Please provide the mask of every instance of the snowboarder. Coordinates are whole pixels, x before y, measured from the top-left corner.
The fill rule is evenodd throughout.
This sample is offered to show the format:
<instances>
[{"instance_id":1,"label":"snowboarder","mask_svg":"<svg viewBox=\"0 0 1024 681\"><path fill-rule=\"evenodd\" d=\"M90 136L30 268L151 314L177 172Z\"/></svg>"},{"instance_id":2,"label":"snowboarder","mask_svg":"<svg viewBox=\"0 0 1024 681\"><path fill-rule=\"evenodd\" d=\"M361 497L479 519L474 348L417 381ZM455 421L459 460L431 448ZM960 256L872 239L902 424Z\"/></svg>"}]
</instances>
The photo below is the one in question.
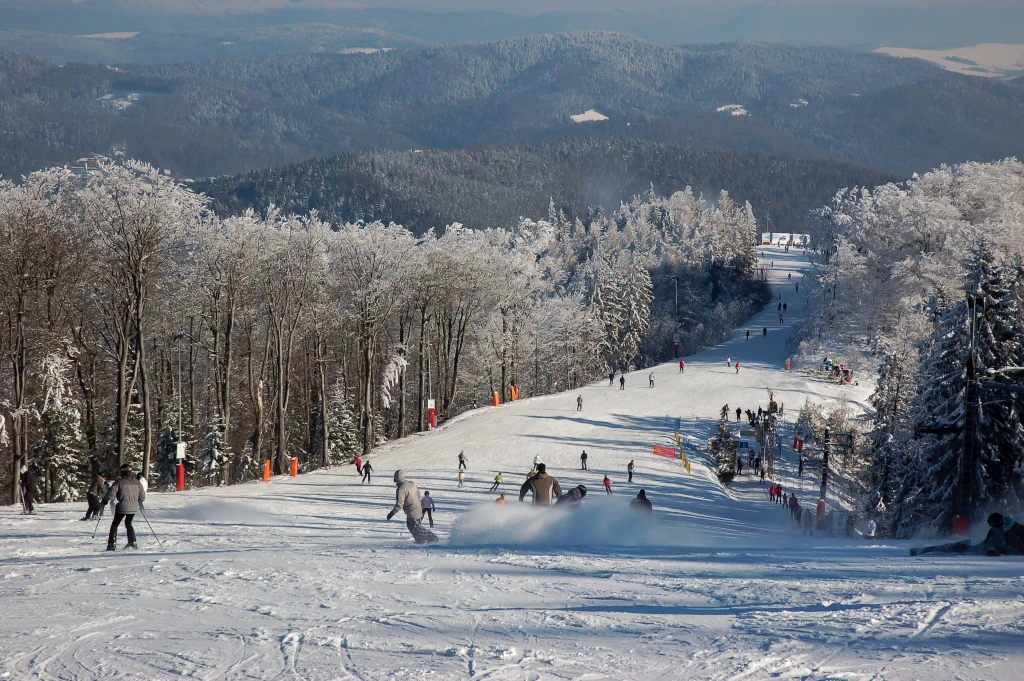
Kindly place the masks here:
<instances>
[{"instance_id":1,"label":"snowboarder","mask_svg":"<svg viewBox=\"0 0 1024 681\"><path fill-rule=\"evenodd\" d=\"M636 498L630 501L629 506L630 509L646 513L651 516L652 512L652 503L647 498L644 488L638 491Z\"/></svg>"},{"instance_id":2,"label":"snowboarder","mask_svg":"<svg viewBox=\"0 0 1024 681\"><path fill-rule=\"evenodd\" d=\"M587 465L588 455L584 449L580 457L581 461L581 470L588 470Z\"/></svg>"},{"instance_id":3,"label":"snowboarder","mask_svg":"<svg viewBox=\"0 0 1024 681\"><path fill-rule=\"evenodd\" d=\"M685 367L685 362L684 360L680 360L679 366L680 370L680 374L684 373Z\"/></svg>"},{"instance_id":4,"label":"snowboarder","mask_svg":"<svg viewBox=\"0 0 1024 681\"><path fill-rule=\"evenodd\" d=\"M84 517L79 520L85 521L89 520L94 516L98 517L102 508L100 500L105 490L105 479L98 471L94 471L87 492L87 498L88 506L87 511Z\"/></svg>"},{"instance_id":5,"label":"snowboarder","mask_svg":"<svg viewBox=\"0 0 1024 681\"><path fill-rule=\"evenodd\" d=\"M735 411L736 415L736 421L739 422L742 414L742 411L740 407L737 407Z\"/></svg>"},{"instance_id":6,"label":"snowboarder","mask_svg":"<svg viewBox=\"0 0 1024 681\"><path fill-rule=\"evenodd\" d=\"M603 480L603 484L607 494L610 495L612 494L611 481L609 477L605 475Z\"/></svg>"},{"instance_id":7,"label":"snowboarder","mask_svg":"<svg viewBox=\"0 0 1024 681\"><path fill-rule=\"evenodd\" d=\"M111 487L101 503L105 505L110 497L117 501L114 516L110 529L106 551L116 551L116 539L119 525L124 520L128 540L127 548L137 548L136 537L132 523L135 515L141 508L146 496L145 491L138 479L132 475L132 469L130 464L121 464L120 471L121 476Z\"/></svg>"},{"instance_id":8,"label":"snowboarder","mask_svg":"<svg viewBox=\"0 0 1024 681\"><path fill-rule=\"evenodd\" d=\"M371 484L371 477L373 470L371 465L369 461L367 461L362 465L363 478L362 482L367 484Z\"/></svg>"},{"instance_id":9,"label":"snowboarder","mask_svg":"<svg viewBox=\"0 0 1024 681\"><path fill-rule=\"evenodd\" d=\"M507 505L507 500L504 493L502 493L495 501L496 504L501 505Z\"/></svg>"},{"instance_id":10,"label":"snowboarder","mask_svg":"<svg viewBox=\"0 0 1024 681\"><path fill-rule=\"evenodd\" d=\"M23 514L31 515L35 514L34 509L34 500L36 492L36 488L35 475L27 465L22 465L20 482L24 507Z\"/></svg>"},{"instance_id":11,"label":"snowboarder","mask_svg":"<svg viewBox=\"0 0 1024 681\"><path fill-rule=\"evenodd\" d=\"M424 495L420 502L423 513L427 518L429 522L429 527L433 529L434 525L432 513L435 507L433 499L430 495L429 491L424 490Z\"/></svg>"},{"instance_id":12,"label":"snowboarder","mask_svg":"<svg viewBox=\"0 0 1024 681\"><path fill-rule=\"evenodd\" d=\"M624 390L625 388L625 379L624 375L621 375L619 381L620 390Z\"/></svg>"},{"instance_id":13,"label":"snowboarder","mask_svg":"<svg viewBox=\"0 0 1024 681\"><path fill-rule=\"evenodd\" d=\"M503 477L501 472L498 472L494 479L492 487L489 491L496 491L503 482Z\"/></svg>"},{"instance_id":14,"label":"snowboarder","mask_svg":"<svg viewBox=\"0 0 1024 681\"><path fill-rule=\"evenodd\" d=\"M735 373L738 374L740 369L740 363L738 360L735 364Z\"/></svg>"},{"instance_id":15,"label":"snowboarder","mask_svg":"<svg viewBox=\"0 0 1024 681\"><path fill-rule=\"evenodd\" d=\"M762 334L763 332L763 337L766 338L768 330L767 331L767 327L763 327Z\"/></svg>"},{"instance_id":16,"label":"snowboarder","mask_svg":"<svg viewBox=\"0 0 1024 681\"><path fill-rule=\"evenodd\" d=\"M570 508L580 507L582 499L587 495L587 488L581 484L571 489L565 494L559 496L555 502L556 505L564 505Z\"/></svg>"},{"instance_id":17,"label":"snowboarder","mask_svg":"<svg viewBox=\"0 0 1024 681\"><path fill-rule=\"evenodd\" d=\"M406 521L407 527L417 544L432 543L437 541L437 536L422 526L421 522L423 515L418 489L415 483L406 479L404 471L400 469L395 472L393 479L396 485L396 502L394 508L386 515L389 521L400 511L404 511L406 515Z\"/></svg>"},{"instance_id":18,"label":"snowboarder","mask_svg":"<svg viewBox=\"0 0 1024 681\"><path fill-rule=\"evenodd\" d=\"M467 463L468 459L465 456L464 452L460 451L458 458L459 466L459 470L463 470L467 468Z\"/></svg>"},{"instance_id":19,"label":"snowboarder","mask_svg":"<svg viewBox=\"0 0 1024 681\"><path fill-rule=\"evenodd\" d=\"M635 461L631 460L627 466L628 482L633 482L633 476L635 465Z\"/></svg>"},{"instance_id":20,"label":"snowboarder","mask_svg":"<svg viewBox=\"0 0 1024 681\"><path fill-rule=\"evenodd\" d=\"M537 472L522 485L520 490L519 501L523 501L527 493L533 492L533 504L545 506L549 505L562 494L560 486L555 478L547 474L545 464L539 463L537 467Z\"/></svg>"},{"instance_id":21,"label":"snowboarder","mask_svg":"<svg viewBox=\"0 0 1024 681\"><path fill-rule=\"evenodd\" d=\"M357 455L354 460L354 464L357 470L357 475L362 475L362 461L361 457Z\"/></svg>"},{"instance_id":22,"label":"snowboarder","mask_svg":"<svg viewBox=\"0 0 1024 681\"><path fill-rule=\"evenodd\" d=\"M649 375L649 387L654 388L655 386L655 378L653 370Z\"/></svg>"},{"instance_id":23,"label":"snowboarder","mask_svg":"<svg viewBox=\"0 0 1024 681\"><path fill-rule=\"evenodd\" d=\"M750 335L750 329L746 330L746 341L749 341Z\"/></svg>"},{"instance_id":24,"label":"snowboarder","mask_svg":"<svg viewBox=\"0 0 1024 681\"><path fill-rule=\"evenodd\" d=\"M580 394L576 399L577 411L582 411L582 406L583 402L582 397Z\"/></svg>"},{"instance_id":25,"label":"snowboarder","mask_svg":"<svg viewBox=\"0 0 1024 681\"><path fill-rule=\"evenodd\" d=\"M463 488L464 486L465 474L465 470L460 469L458 473L458 488Z\"/></svg>"}]
</instances>

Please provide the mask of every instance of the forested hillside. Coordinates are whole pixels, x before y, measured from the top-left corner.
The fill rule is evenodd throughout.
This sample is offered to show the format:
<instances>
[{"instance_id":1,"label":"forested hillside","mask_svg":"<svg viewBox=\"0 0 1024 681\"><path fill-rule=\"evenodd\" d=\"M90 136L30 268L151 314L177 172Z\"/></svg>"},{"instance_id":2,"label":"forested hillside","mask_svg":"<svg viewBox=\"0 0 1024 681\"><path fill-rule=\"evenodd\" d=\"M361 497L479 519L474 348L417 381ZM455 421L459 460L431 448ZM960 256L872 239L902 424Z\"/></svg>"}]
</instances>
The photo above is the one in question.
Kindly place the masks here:
<instances>
[{"instance_id":1,"label":"forested hillside","mask_svg":"<svg viewBox=\"0 0 1024 681\"><path fill-rule=\"evenodd\" d=\"M346 461L388 439L425 429L427 399L435 399L442 420L519 387L524 397L573 388L613 370L629 370L671 355L676 332L682 350L693 351L717 343L734 325L767 303L768 287L757 278L756 223L750 204L738 204L723 192L711 202L683 190L666 199L651 195L588 221L524 219L511 229L454 229L417 236L398 224L326 223L314 215L214 216L202 197L146 164L103 162L86 174L57 169L34 173L19 184L0 183L0 291L0 313L17 321L4 339L13 352L0 369L0 400L8 409L9 446L0 448L0 485L16 487L21 460L39 468L44 500L73 500L82 493L81 471L90 458L114 469L119 461L138 463L156 485L171 480L176 440L188 440L188 473L193 485L250 480L268 458L283 472L294 455L305 469Z\"/></svg>"},{"instance_id":2,"label":"forested hillside","mask_svg":"<svg viewBox=\"0 0 1024 681\"><path fill-rule=\"evenodd\" d=\"M805 350L814 356L855 356L853 348L862 348L881 373L871 402L874 408L869 465L864 469L867 494L865 506L888 535L907 537L927 526L947 534L960 501L980 519L991 511L1016 512L1024 499L1024 400L1018 392L1022 385L1024 294L1021 236L1024 231L1024 163L1011 158L995 164L969 163L935 170L901 184L890 184L870 190L844 190L809 220L819 274L809 299L815 303L806 332ZM1003 385L984 385L979 398L968 398L968 358L972 358L978 374ZM960 467L965 438L974 444L973 466L965 470ZM978 428L965 432L967 411L976 413Z\"/></svg>"},{"instance_id":3,"label":"forested hillside","mask_svg":"<svg viewBox=\"0 0 1024 681\"><path fill-rule=\"evenodd\" d=\"M194 184L195 189L213 198L213 208L221 215L237 214L251 207L262 213L273 205L285 213L303 213L315 209L325 220L396 222L420 233L457 222L473 228L513 227L521 217L547 215L550 201L569 218L588 220L588 211L602 205L609 211L652 189L661 196L688 188L713 196L725 188L737 202L750 201L763 227L769 208L773 227L780 231L800 228L809 210L829 200L838 186L876 186L896 179L886 174L840 162L702 150L622 138L587 138L520 147L448 151L351 153Z\"/></svg>"},{"instance_id":4,"label":"forested hillside","mask_svg":"<svg viewBox=\"0 0 1024 681\"><path fill-rule=\"evenodd\" d=\"M667 48L620 34L581 32L458 46L437 46L364 55L308 54L150 66L128 65L115 68L55 64L14 54L0 55L0 107L4 111L0 172L9 177L43 166L116 149L170 169L178 176L213 176L359 149L467 148L475 145L522 144L577 133L584 126L592 136L637 119L635 136L728 149L830 156L893 172L923 171L942 163L991 159L1024 152L1024 92L1018 85L957 76L924 62L830 49L747 43ZM593 108L612 119L603 123L573 124L569 117ZM731 105L743 107L731 112L717 109Z\"/></svg>"}]
</instances>

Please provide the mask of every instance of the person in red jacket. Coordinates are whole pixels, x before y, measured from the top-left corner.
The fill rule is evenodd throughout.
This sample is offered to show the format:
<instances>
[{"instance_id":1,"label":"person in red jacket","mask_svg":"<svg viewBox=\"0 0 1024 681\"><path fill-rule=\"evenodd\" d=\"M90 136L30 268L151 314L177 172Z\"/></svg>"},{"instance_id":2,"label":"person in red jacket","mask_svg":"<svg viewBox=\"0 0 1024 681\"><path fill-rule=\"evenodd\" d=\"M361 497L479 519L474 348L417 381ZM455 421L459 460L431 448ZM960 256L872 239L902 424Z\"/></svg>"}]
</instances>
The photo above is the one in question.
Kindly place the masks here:
<instances>
[{"instance_id":1,"label":"person in red jacket","mask_svg":"<svg viewBox=\"0 0 1024 681\"><path fill-rule=\"evenodd\" d=\"M362 474L362 461L361 457L357 455L354 460L355 467L357 468L357 474L361 476Z\"/></svg>"},{"instance_id":2,"label":"person in red jacket","mask_svg":"<svg viewBox=\"0 0 1024 681\"><path fill-rule=\"evenodd\" d=\"M609 477L605 475L603 480L603 484L606 490L606 494L612 494L611 485L611 481Z\"/></svg>"},{"instance_id":3,"label":"person in red jacket","mask_svg":"<svg viewBox=\"0 0 1024 681\"><path fill-rule=\"evenodd\" d=\"M684 360L680 360L679 365L681 375L683 372L684 374L685 366L685 362Z\"/></svg>"}]
</instances>

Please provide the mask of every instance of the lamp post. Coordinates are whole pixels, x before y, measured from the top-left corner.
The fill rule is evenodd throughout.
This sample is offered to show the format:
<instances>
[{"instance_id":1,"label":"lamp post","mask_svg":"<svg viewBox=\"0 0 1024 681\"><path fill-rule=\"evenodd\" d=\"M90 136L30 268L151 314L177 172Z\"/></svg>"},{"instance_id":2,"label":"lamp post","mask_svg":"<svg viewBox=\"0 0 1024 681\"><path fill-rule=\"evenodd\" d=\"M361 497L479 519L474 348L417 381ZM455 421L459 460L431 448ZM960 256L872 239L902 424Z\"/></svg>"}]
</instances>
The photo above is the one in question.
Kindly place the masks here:
<instances>
[{"instance_id":1,"label":"lamp post","mask_svg":"<svg viewBox=\"0 0 1024 681\"><path fill-rule=\"evenodd\" d=\"M678 276L673 276L675 295L675 311L674 318L675 322L674 345L674 355L677 360L680 354L680 350L679 346L680 342L678 308Z\"/></svg>"},{"instance_id":2,"label":"lamp post","mask_svg":"<svg viewBox=\"0 0 1024 681\"><path fill-rule=\"evenodd\" d=\"M184 334L180 333L174 337L173 341L177 348L177 374L178 378L177 385L178 429L178 441L176 445L176 491L184 491L185 485L185 477L184 462L186 446L182 436L182 401L181 356L181 344Z\"/></svg>"}]
</instances>

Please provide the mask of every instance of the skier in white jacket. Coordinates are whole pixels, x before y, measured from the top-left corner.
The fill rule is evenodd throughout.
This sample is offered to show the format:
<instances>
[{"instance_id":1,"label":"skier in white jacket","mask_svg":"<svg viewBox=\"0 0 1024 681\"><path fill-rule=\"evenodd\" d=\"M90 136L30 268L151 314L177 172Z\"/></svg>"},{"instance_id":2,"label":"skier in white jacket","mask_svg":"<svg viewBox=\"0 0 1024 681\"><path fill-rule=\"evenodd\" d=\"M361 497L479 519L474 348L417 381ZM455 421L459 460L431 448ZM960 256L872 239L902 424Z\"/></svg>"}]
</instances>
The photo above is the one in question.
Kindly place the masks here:
<instances>
[{"instance_id":1,"label":"skier in white jacket","mask_svg":"<svg viewBox=\"0 0 1024 681\"><path fill-rule=\"evenodd\" d=\"M395 472L394 479L396 486L396 504L386 517L389 521L401 510L406 514L406 524L416 543L420 544L438 542L438 537L421 525L423 513L418 486L410 480L406 480L404 471L400 469Z\"/></svg>"}]
</instances>

